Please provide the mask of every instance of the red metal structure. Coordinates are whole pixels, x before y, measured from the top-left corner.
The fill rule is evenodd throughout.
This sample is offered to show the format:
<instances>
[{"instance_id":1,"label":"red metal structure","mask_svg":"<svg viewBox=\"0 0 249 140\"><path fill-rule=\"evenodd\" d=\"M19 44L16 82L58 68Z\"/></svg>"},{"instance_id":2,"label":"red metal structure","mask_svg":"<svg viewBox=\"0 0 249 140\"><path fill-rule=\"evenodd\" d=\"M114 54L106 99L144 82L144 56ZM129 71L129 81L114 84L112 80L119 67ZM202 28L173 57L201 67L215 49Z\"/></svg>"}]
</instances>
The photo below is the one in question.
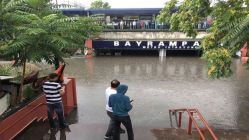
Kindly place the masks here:
<instances>
[{"instance_id":1,"label":"red metal structure","mask_svg":"<svg viewBox=\"0 0 249 140\"><path fill-rule=\"evenodd\" d=\"M241 51L241 57L248 57L247 52L248 43L246 42L243 46L240 51Z\"/></svg>"},{"instance_id":2,"label":"red metal structure","mask_svg":"<svg viewBox=\"0 0 249 140\"><path fill-rule=\"evenodd\" d=\"M22 131L28 126L35 121L45 121L47 118L47 113L46 100L44 95L41 95L32 102L28 104L24 107L5 119L1 121L0 122L0 140L10 140L14 138ZM71 112L73 108L77 106L76 87L76 85L75 78L65 78L64 81L65 88L65 92L62 96L64 106L65 114L67 115Z\"/></svg>"},{"instance_id":3,"label":"red metal structure","mask_svg":"<svg viewBox=\"0 0 249 140\"><path fill-rule=\"evenodd\" d=\"M218 140L212 129L210 128L208 124L205 120L204 118L198 110L199 109L170 109L169 112L171 124L172 126L172 115L175 115L176 121L177 126L180 128L182 127L182 116L184 112L187 112L187 114L189 117L188 123L188 127L187 131L190 136L192 133L192 125L193 123L196 129L197 129L198 133L200 136L200 140L206 140L204 133L206 129L207 130L211 136L213 140ZM202 123L204 127L205 128L202 128L198 125L197 120L193 117L194 113L196 114L198 118ZM177 117L177 112L179 115L179 117Z\"/></svg>"},{"instance_id":4,"label":"red metal structure","mask_svg":"<svg viewBox=\"0 0 249 140\"><path fill-rule=\"evenodd\" d=\"M63 73L65 68L65 64L61 65L53 72L57 74L58 74L59 78L59 80L62 84L64 81L64 74Z\"/></svg>"}]
</instances>

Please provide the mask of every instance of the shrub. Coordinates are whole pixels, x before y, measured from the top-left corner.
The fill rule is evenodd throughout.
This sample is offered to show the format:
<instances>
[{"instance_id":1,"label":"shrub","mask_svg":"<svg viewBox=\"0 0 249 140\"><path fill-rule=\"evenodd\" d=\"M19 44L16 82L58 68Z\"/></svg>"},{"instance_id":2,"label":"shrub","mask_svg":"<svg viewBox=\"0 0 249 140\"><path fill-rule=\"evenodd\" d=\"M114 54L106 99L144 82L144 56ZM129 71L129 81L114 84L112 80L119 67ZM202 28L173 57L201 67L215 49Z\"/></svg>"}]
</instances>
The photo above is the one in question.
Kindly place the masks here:
<instances>
[{"instance_id":1,"label":"shrub","mask_svg":"<svg viewBox=\"0 0 249 140\"><path fill-rule=\"evenodd\" d=\"M15 75L15 69L10 65L12 64L4 64L0 65L0 75L5 76L11 76L12 74L12 77L14 73Z\"/></svg>"},{"instance_id":2,"label":"shrub","mask_svg":"<svg viewBox=\"0 0 249 140\"><path fill-rule=\"evenodd\" d=\"M210 78L214 78L229 77L232 73L231 68L230 70L231 60L231 53L225 48L220 48L216 49L211 49L205 52L205 54L203 56L204 59L207 60L208 71L208 75Z\"/></svg>"}]
</instances>

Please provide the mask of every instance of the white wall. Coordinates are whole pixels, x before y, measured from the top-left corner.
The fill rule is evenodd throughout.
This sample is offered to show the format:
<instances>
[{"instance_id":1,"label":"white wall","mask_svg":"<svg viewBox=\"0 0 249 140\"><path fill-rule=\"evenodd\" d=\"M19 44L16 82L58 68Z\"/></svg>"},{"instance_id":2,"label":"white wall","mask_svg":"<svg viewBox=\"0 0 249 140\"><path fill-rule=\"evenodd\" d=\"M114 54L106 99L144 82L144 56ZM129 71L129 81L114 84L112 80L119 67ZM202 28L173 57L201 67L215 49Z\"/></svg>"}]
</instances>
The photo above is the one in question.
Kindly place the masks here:
<instances>
[{"instance_id":1,"label":"white wall","mask_svg":"<svg viewBox=\"0 0 249 140\"><path fill-rule=\"evenodd\" d=\"M9 105L10 101L9 103L10 96L11 95L7 94L5 96L0 99L0 115L5 111L6 111L8 107L10 104Z\"/></svg>"}]
</instances>

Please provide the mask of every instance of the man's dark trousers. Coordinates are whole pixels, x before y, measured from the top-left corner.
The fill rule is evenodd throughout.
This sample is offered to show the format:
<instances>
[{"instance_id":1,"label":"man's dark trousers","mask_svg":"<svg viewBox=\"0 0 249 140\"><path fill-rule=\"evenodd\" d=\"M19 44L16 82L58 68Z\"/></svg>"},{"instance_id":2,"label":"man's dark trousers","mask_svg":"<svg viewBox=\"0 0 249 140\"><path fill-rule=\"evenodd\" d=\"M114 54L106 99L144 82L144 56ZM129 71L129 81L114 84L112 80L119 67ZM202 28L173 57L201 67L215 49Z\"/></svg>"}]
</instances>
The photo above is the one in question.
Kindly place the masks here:
<instances>
[{"instance_id":1,"label":"man's dark trousers","mask_svg":"<svg viewBox=\"0 0 249 140\"><path fill-rule=\"evenodd\" d=\"M55 124L53 118L54 111L56 112L58 119L60 128L65 128L66 126L65 122L64 113L62 102L58 102L60 103L48 104L47 103L48 111L48 117L49 123L51 128L55 128Z\"/></svg>"},{"instance_id":2,"label":"man's dark trousers","mask_svg":"<svg viewBox=\"0 0 249 140\"><path fill-rule=\"evenodd\" d=\"M108 111L107 110L107 114L110 118L110 120L107 131L105 135L106 136L108 137L113 136L114 124L114 122L112 112Z\"/></svg>"},{"instance_id":3,"label":"man's dark trousers","mask_svg":"<svg viewBox=\"0 0 249 140\"><path fill-rule=\"evenodd\" d=\"M131 121L130 116L119 116L113 115L114 125L114 133L113 140L120 140L120 132L119 134L120 128L120 124L122 123L125 127L127 131L128 136L128 140L134 140L134 135Z\"/></svg>"}]
</instances>

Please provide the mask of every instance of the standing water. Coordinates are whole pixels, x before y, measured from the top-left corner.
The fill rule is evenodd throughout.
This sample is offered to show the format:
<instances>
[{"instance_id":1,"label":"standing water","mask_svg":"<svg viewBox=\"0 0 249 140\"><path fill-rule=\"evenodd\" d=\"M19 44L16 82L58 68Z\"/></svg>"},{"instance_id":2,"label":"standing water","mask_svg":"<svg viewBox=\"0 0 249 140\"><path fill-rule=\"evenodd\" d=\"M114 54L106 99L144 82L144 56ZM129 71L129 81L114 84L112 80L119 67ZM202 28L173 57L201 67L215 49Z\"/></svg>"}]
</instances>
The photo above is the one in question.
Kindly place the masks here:
<instances>
[{"instance_id":1,"label":"standing water","mask_svg":"<svg viewBox=\"0 0 249 140\"><path fill-rule=\"evenodd\" d=\"M164 58L152 57L125 57L119 56L117 57L96 57L88 59L80 58L67 59L67 65L65 71L65 76L75 77L77 85L78 107L67 119L70 124L71 131L62 136L62 133L56 133L54 138L65 138L75 140L102 140L109 122L105 109L105 89L110 85L110 81L117 78L120 82L129 86L126 95L133 99L133 108L130 114L133 125L135 137L136 140L156 140L152 130L163 128L171 128L170 124L168 110L182 108L198 108L210 126L215 129L226 129L249 130L249 113L248 109L249 103L249 73L241 63L239 59L234 59L232 64L233 74L230 78L214 80L207 78L207 72L206 63L198 57L168 57ZM41 138L45 139L49 137L48 130L48 123L36 125L31 127L16 139L30 139L35 138ZM120 139L127 139L125 134ZM185 128L188 122L184 122Z\"/></svg>"}]
</instances>

